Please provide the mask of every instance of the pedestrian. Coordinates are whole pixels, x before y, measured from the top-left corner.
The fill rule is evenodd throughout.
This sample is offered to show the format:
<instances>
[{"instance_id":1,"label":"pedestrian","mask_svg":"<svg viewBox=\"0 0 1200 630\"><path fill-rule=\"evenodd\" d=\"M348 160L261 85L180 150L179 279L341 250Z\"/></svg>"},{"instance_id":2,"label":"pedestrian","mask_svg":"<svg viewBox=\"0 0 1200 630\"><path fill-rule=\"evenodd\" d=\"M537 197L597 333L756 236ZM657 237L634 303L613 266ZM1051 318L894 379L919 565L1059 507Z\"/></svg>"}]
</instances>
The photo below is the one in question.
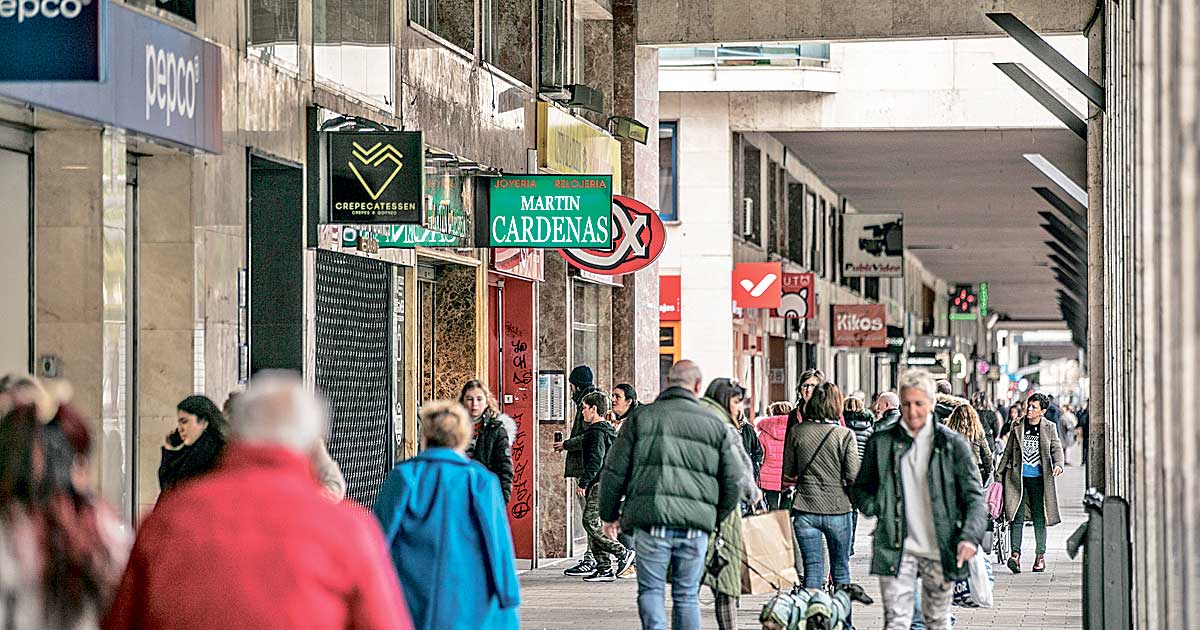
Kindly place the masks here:
<instances>
[{"instance_id":1,"label":"pedestrian","mask_svg":"<svg viewBox=\"0 0 1200 630\"><path fill-rule=\"evenodd\" d=\"M734 417L734 422L737 426L737 430L743 447L749 458L753 471L753 477L757 489L757 484L765 458L765 452L754 425L750 420L745 409L745 405L743 401L742 408L738 409L738 415Z\"/></svg>"},{"instance_id":2,"label":"pedestrian","mask_svg":"<svg viewBox=\"0 0 1200 630\"><path fill-rule=\"evenodd\" d=\"M1020 425L1023 421L1025 416L1025 405L1019 401L1014 401L1008 411L1007 418L998 435L998 439L1004 443L1013 428Z\"/></svg>"},{"instance_id":3,"label":"pedestrian","mask_svg":"<svg viewBox=\"0 0 1200 630\"><path fill-rule=\"evenodd\" d=\"M938 392L936 399L935 411L934 411L937 421L944 424L953 412L960 406L965 405L969 405L969 401L963 398L947 393Z\"/></svg>"},{"instance_id":4,"label":"pedestrian","mask_svg":"<svg viewBox=\"0 0 1200 630\"><path fill-rule=\"evenodd\" d=\"M800 548L803 566L796 569L803 572L805 588L821 588L826 575L824 545L828 545L833 583L841 588L850 585L849 557L852 545L853 507L846 488L855 480L860 464L858 447L853 430L838 426L844 403L842 393L834 383L823 383L817 387L805 406L804 415L805 421L794 428L785 449L784 481L794 481L796 489L791 506L795 539Z\"/></svg>"},{"instance_id":5,"label":"pedestrian","mask_svg":"<svg viewBox=\"0 0 1200 630\"><path fill-rule=\"evenodd\" d=\"M1064 405L1058 426L1059 437L1064 450L1064 465L1070 465L1070 460L1069 453L1075 442L1074 438L1075 430L1078 425L1078 418L1072 405Z\"/></svg>"},{"instance_id":6,"label":"pedestrian","mask_svg":"<svg viewBox=\"0 0 1200 630\"><path fill-rule=\"evenodd\" d=\"M577 479L582 472L582 435L586 427L582 414L581 399L587 394L595 390L593 370L584 364L573 368L568 378L572 391L572 400L575 406L575 413L569 439L553 444L553 450L566 453L564 475L565 479ZM596 570L596 562L591 552L587 551L579 563L565 570L564 574L570 576L588 576ZM584 502L576 495L575 500L575 508L581 515L584 509Z\"/></svg>"},{"instance_id":7,"label":"pedestrian","mask_svg":"<svg viewBox=\"0 0 1200 630\"><path fill-rule=\"evenodd\" d=\"M324 491L326 498L334 503L342 501L345 497L347 489L347 484L340 467L330 454L325 440L323 438L310 455L310 462L317 479ZM223 414L227 419L233 417L233 409L241 393L236 391L230 393L222 407Z\"/></svg>"},{"instance_id":8,"label":"pedestrian","mask_svg":"<svg viewBox=\"0 0 1200 630\"><path fill-rule=\"evenodd\" d=\"M158 472L160 490L165 493L183 482L207 473L214 468L225 449L228 430L225 418L212 400L202 395L192 395L182 400L177 406L177 427L166 435L161 450L161 460Z\"/></svg>"},{"instance_id":9,"label":"pedestrian","mask_svg":"<svg viewBox=\"0 0 1200 630\"><path fill-rule=\"evenodd\" d=\"M611 538L622 527L634 530L638 563L638 604L643 630L664 630L667 626L664 599L668 568L671 574L674 630L696 630L701 626L698 593L710 534L737 506L741 495L739 483L745 473L731 446L728 429L699 403L703 375L694 361L682 360L668 371L667 386L655 402L642 406L627 421L610 450L601 477L600 515Z\"/></svg>"},{"instance_id":10,"label":"pedestrian","mask_svg":"<svg viewBox=\"0 0 1200 630\"><path fill-rule=\"evenodd\" d=\"M901 417L899 396L895 393L890 391L885 391L878 394L873 405L873 410L877 417L875 431L881 430L899 422Z\"/></svg>"},{"instance_id":11,"label":"pedestrian","mask_svg":"<svg viewBox=\"0 0 1200 630\"><path fill-rule=\"evenodd\" d=\"M130 547L130 537L114 512L98 499L88 477L91 435L86 423L69 406L60 406L49 424L42 421L34 404L17 404L0 419L0 627L10 630L95 630L115 590Z\"/></svg>"},{"instance_id":12,"label":"pedestrian","mask_svg":"<svg viewBox=\"0 0 1200 630\"><path fill-rule=\"evenodd\" d=\"M951 415L947 421L946 426L962 435L968 442L978 469L981 486L986 487L989 483L993 468L993 456L978 415L974 408L970 405L960 405Z\"/></svg>"},{"instance_id":13,"label":"pedestrian","mask_svg":"<svg viewBox=\"0 0 1200 630\"><path fill-rule=\"evenodd\" d=\"M1050 404L1047 395L1033 394L1026 402L1026 420L1013 428L996 472L1004 484L1004 515L1011 523L1011 554L1006 566L1015 574L1021 571L1020 561L1024 522L1027 516L1032 520L1036 544L1032 572L1045 571L1046 528L1061 523L1055 479L1063 472L1063 453L1056 426L1043 417Z\"/></svg>"},{"instance_id":14,"label":"pedestrian","mask_svg":"<svg viewBox=\"0 0 1200 630\"><path fill-rule=\"evenodd\" d=\"M854 432L860 456L864 453L867 442L874 431L875 419L871 412L866 409L862 400L854 397L845 398L842 416L848 429Z\"/></svg>"},{"instance_id":15,"label":"pedestrian","mask_svg":"<svg viewBox=\"0 0 1200 630\"><path fill-rule=\"evenodd\" d=\"M967 576L966 564L977 552L985 531L986 505L969 445L964 438L934 420L933 414L937 393L933 379L925 370L909 370L900 379L901 422L876 431L868 443L864 460L851 492L855 506L867 515L876 517L871 572L880 576L886 630L908 630L912 621L917 580L919 575L924 620L929 630L949 630L953 584Z\"/></svg>"},{"instance_id":16,"label":"pedestrian","mask_svg":"<svg viewBox=\"0 0 1200 630\"><path fill-rule=\"evenodd\" d=\"M498 478L504 502L507 504L511 496L514 473L514 466L511 445L516 432L515 422L506 414L500 413L498 402L488 387L478 380L470 380L462 387L459 400L474 422L473 435L466 452L470 458L481 463Z\"/></svg>"},{"instance_id":17,"label":"pedestrian","mask_svg":"<svg viewBox=\"0 0 1200 630\"><path fill-rule=\"evenodd\" d=\"M788 418L794 408L790 402L772 402L768 407L767 416L759 420L757 426L758 436L764 455L759 477L759 486L763 493L767 510L777 510L786 507L782 502L784 488L782 481L783 456Z\"/></svg>"},{"instance_id":18,"label":"pedestrian","mask_svg":"<svg viewBox=\"0 0 1200 630\"><path fill-rule=\"evenodd\" d=\"M582 398L581 405L587 427L583 434L583 470L577 482L576 494L584 499L583 524L588 537L588 547L596 563L596 569L592 574L584 577L585 582L611 582L628 568L634 559L634 549L627 548L615 539L605 536L599 513L599 479L607 453L618 433L609 420L609 403L607 395L601 391L593 391Z\"/></svg>"},{"instance_id":19,"label":"pedestrian","mask_svg":"<svg viewBox=\"0 0 1200 630\"><path fill-rule=\"evenodd\" d=\"M820 369L810 368L802 372L797 387L797 403L794 409L796 415L789 422L789 429L796 423L803 421L804 408L816 387L825 382L825 375Z\"/></svg>"},{"instance_id":20,"label":"pedestrian","mask_svg":"<svg viewBox=\"0 0 1200 630\"><path fill-rule=\"evenodd\" d=\"M1089 412L1086 402L1081 404L1079 412L1077 414L1077 439L1081 446L1081 465L1086 466L1088 461L1087 457L1088 449L1089 417Z\"/></svg>"},{"instance_id":21,"label":"pedestrian","mask_svg":"<svg viewBox=\"0 0 1200 630\"><path fill-rule=\"evenodd\" d=\"M446 400L427 403L421 411L422 451L418 456L397 464L389 474L372 510L381 524L416 629L421 630L516 630L518 626L519 587L510 530L498 479L482 463L468 458L465 453L473 432L471 419L460 405Z\"/></svg>"},{"instance_id":22,"label":"pedestrian","mask_svg":"<svg viewBox=\"0 0 1200 630\"><path fill-rule=\"evenodd\" d=\"M641 404L638 400L636 389L630 384L623 383L617 385L613 388L611 400L612 402L613 421L614 427L619 430L624 422L634 410L638 408Z\"/></svg>"},{"instance_id":23,"label":"pedestrian","mask_svg":"<svg viewBox=\"0 0 1200 630\"><path fill-rule=\"evenodd\" d=\"M722 520L714 536L710 537L705 563L704 584L712 588L716 617L720 630L737 630L737 611L741 591L745 560L741 510L734 509ZM746 396L746 390L735 381L727 378L717 378L710 383L701 402L727 426L729 448L741 463L742 475L739 486L742 505L756 505L762 500L753 475L753 463L744 448L735 415L741 412Z\"/></svg>"},{"instance_id":24,"label":"pedestrian","mask_svg":"<svg viewBox=\"0 0 1200 630\"><path fill-rule=\"evenodd\" d=\"M1001 417L989 397L983 392L978 392L974 398L971 404L977 413L984 435L985 441L994 455L998 451L997 441Z\"/></svg>"},{"instance_id":25,"label":"pedestrian","mask_svg":"<svg viewBox=\"0 0 1200 630\"><path fill-rule=\"evenodd\" d=\"M229 447L216 469L163 495L140 527L131 557L103 627L107 630L134 628L181 630L220 628L253 628L257 630L291 630L297 628L409 629L412 625L377 522L351 502L328 502L310 470L309 455L326 430L326 409L297 376L285 372L260 371L234 406Z\"/></svg>"},{"instance_id":26,"label":"pedestrian","mask_svg":"<svg viewBox=\"0 0 1200 630\"><path fill-rule=\"evenodd\" d=\"M0 417L18 406L28 404L34 405L41 421L48 421L53 417L58 407L57 403L47 390L41 381L32 375L24 373L13 373L0 377Z\"/></svg>"}]
</instances>

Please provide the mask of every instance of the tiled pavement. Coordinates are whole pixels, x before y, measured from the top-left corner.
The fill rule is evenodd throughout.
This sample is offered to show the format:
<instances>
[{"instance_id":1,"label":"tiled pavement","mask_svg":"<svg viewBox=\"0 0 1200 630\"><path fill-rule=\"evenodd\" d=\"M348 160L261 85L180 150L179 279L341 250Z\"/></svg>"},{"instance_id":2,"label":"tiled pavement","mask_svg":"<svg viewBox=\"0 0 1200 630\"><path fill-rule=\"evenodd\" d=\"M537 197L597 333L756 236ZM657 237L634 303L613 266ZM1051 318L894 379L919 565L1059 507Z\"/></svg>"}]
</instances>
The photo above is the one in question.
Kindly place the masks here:
<instances>
[{"instance_id":1,"label":"tiled pavement","mask_svg":"<svg viewBox=\"0 0 1200 630\"><path fill-rule=\"evenodd\" d=\"M1019 629L1078 629L1082 627L1082 559L1070 560L1066 553L1066 541L1085 517L1081 502L1085 486L1083 468L1076 465L1068 467L1057 483L1063 523L1048 530L1047 572L1039 574L1029 572L1033 556L1033 534L1031 526L1025 529L1024 572L1014 576L1003 566L995 566L995 606L990 609L954 608L958 628ZM521 628L530 629L611 630L639 628L636 604L636 580L625 580L604 584L591 584L563 576L561 570L570 564L562 562L522 574ZM855 555L851 559L852 576L878 601L875 605L855 607L856 626L861 630L882 629L882 609L880 605L878 580L869 575L870 541L870 520L860 521ZM739 628L758 629L757 614L767 596L745 596L740 603ZM711 592L702 588L701 599L704 628L716 628ZM1079 449L1072 449L1068 461L1079 464Z\"/></svg>"}]
</instances>

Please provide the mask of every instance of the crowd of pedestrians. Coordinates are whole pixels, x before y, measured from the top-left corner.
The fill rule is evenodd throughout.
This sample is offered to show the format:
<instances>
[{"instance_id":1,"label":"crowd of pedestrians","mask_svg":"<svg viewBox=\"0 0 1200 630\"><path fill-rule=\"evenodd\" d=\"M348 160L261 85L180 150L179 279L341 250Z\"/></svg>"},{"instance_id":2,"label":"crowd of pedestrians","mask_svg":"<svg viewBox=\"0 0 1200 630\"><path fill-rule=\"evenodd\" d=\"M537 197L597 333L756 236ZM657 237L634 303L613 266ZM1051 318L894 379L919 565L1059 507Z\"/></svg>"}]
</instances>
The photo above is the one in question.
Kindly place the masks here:
<instances>
[{"instance_id":1,"label":"crowd of pedestrians","mask_svg":"<svg viewBox=\"0 0 1200 630\"><path fill-rule=\"evenodd\" d=\"M517 628L520 593L506 508L513 486L513 423L481 380L464 383L457 401L430 401L420 410L421 453L394 466L369 512L345 498L347 482L325 442L329 411L293 374L265 372L221 408L204 395L187 396L177 405L176 426L163 440L158 474L161 495L132 540L128 528L97 496L90 474L90 423L32 376L0 377L0 627L9 629L176 628ZM737 628L744 579L752 568L743 539L743 519L766 511L787 510L800 589L844 591L855 601L869 601L849 570L859 515L875 518L870 569L880 580L887 630L951 628L951 595L991 528L983 489L994 483L1003 488L1003 518L1011 532L1010 571L1020 573L1024 522L1031 519L1036 542L1031 572L1045 571L1046 528L1060 523L1056 478L1065 467L1064 444L1086 437L1086 413L1038 392L1005 408L977 395L969 404L921 370L904 373L896 391L847 396L819 370L806 370L797 383L797 400L765 403L757 420L750 412L751 392L732 378L704 379L697 364L684 360L672 366L661 394L646 404L628 383L600 391L589 366L578 366L569 374L575 413L570 433L558 442L588 538L588 554L563 573L595 584L636 577L642 628L668 628L665 597L670 583L672 628L700 628L700 588L710 589L719 629Z\"/></svg>"}]
</instances>

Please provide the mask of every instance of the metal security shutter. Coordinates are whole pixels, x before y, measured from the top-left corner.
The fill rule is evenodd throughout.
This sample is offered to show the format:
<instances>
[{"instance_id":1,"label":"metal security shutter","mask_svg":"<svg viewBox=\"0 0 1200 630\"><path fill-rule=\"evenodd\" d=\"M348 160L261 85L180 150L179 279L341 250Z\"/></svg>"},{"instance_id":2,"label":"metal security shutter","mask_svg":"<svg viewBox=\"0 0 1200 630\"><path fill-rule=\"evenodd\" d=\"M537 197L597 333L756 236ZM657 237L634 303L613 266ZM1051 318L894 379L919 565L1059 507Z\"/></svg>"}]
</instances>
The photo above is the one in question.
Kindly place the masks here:
<instances>
[{"instance_id":1,"label":"metal security shutter","mask_svg":"<svg viewBox=\"0 0 1200 630\"><path fill-rule=\"evenodd\" d=\"M317 251L315 276L316 348L315 384L330 402L331 424L328 444L331 455L340 465L347 482L347 497L371 508L391 465L393 379L391 361L392 343L389 265L366 258L323 251Z\"/></svg>"}]
</instances>

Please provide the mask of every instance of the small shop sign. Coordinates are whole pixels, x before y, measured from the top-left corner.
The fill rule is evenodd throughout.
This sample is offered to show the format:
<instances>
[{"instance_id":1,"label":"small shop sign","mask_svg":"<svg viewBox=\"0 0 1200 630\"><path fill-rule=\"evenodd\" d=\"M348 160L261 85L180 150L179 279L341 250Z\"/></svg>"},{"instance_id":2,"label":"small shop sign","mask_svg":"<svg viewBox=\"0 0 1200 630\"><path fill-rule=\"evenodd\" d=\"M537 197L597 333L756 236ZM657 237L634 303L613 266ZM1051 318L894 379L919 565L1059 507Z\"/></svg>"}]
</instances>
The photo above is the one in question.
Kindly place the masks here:
<instances>
[{"instance_id":1,"label":"small shop sign","mask_svg":"<svg viewBox=\"0 0 1200 630\"><path fill-rule=\"evenodd\" d=\"M491 180L489 194L489 217L490 247L561 248L592 248L611 249L613 242L612 217L612 175L513 175Z\"/></svg>"},{"instance_id":2,"label":"small shop sign","mask_svg":"<svg viewBox=\"0 0 1200 630\"><path fill-rule=\"evenodd\" d=\"M421 224L423 219L425 175L423 134L419 131L403 132L345 132L327 132L328 166L329 223L346 224Z\"/></svg>"}]
</instances>

